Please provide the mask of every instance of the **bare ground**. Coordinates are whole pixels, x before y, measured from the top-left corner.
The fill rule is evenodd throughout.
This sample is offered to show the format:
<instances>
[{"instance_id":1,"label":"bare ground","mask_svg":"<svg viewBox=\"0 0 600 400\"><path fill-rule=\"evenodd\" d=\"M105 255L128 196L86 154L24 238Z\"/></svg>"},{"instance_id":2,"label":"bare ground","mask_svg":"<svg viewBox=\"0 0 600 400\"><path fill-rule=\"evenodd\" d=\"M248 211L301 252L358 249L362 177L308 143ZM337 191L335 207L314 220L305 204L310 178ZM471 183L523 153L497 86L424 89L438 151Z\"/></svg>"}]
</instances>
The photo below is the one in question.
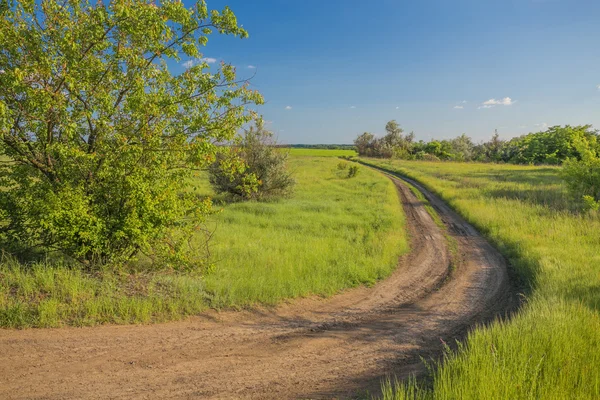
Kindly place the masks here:
<instances>
[{"instance_id":1,"label":"bare ground","mask_svg":"<svg viewBox=\"0 0 600 400\"><path fill-rule=\"evenodd\" d=\"M240 312L213 312L179 322L146 326L106 326L87 328L16 330L0 330L0 399L191 398L349 398L377 392L382 378L391 373L401 377L424 371L419 357L439 357L445 343L462 338L469 328L506 312L514 302L504 259L477 231L435 197L420 187L435 207L458 244L458 254L450 255L447 239L411 191L398 179L391 177L396 184L407 216L412 252L400 259L399 267L391 277L371 288L352 289L329 299L302 299L275 308Z\"/></svg>"}]
</instances>

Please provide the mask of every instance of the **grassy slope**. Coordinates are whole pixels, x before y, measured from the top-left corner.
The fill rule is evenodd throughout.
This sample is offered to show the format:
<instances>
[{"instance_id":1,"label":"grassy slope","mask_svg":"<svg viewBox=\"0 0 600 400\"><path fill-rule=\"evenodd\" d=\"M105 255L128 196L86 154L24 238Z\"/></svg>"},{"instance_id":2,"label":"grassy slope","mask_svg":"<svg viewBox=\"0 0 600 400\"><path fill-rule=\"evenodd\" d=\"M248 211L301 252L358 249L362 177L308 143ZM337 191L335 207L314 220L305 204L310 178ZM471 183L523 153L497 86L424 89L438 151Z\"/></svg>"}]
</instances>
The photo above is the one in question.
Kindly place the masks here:
<instances>
[{"instance_id":1,"label":"grassy slope","mask_svg":"<svg viewBox=\"0 0 600 400\"><path fill-rule=\"evenodd\" d=\"M274 304L284 299L313 294L330 295L344 288L371 283L386 276L393 270L399 254L407 250L403 216L395 189L389 180L365 168L354 180L336 177L335 168L339 160L325 157L291 157L291 168L295 170L298 183L295 197L272 203L241 203L228 205L215 218L217 229L213 244L216 270L204 277L190 273L119 273L110 271L88 274L78 269L42 264L25 266L6 260L0 266L0 326L11 327L78 325L92 325L102 323L133 323L169 320L200 312L208 307L238 307L256 304ZM206 182L200 182L200 188L210 190Z\"/></svg>"},{"instance_id":2,"label":"grassy slope","mask_svg":"<svg viewBox=\"0 0 600 400\"><path fill-rule=\"evenodd\" d=\"M397 161L392 162L372 161L378 165L418 180L439 195L484 233L509 260L515 275L532 288L527 292L528 302L512 320L475 330L457 352L453 353L433 375L433 387L422 387L417 398L462 399L535 399L600 398L600 274L600 219L598 215L579 215L574 212L562 185L556 168L480 164L436 163ZM390 385L384 397L388 399L414 398L414 391L419 388L413 384L397 386L399 392L394 394Z\"/></svg>"}]
</instances>

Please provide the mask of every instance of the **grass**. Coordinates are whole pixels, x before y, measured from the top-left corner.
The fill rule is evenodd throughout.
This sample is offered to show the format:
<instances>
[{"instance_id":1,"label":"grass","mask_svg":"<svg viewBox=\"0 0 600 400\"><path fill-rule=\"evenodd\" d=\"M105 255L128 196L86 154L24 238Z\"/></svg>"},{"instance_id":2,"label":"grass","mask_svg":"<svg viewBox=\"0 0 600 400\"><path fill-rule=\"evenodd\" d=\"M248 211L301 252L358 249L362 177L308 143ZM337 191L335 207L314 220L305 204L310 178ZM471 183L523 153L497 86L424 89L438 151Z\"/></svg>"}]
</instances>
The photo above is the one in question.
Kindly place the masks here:
<instances>
[{"instance_id":1,"label":"grass","mask_svg":"<svg viewBox=\"0 0 600 400\"><path fill-rule=\"evenodd\" d=\"M316 149L294 148L289 148L285 150L289 150L291 155L296 156L308 156L315 157L313 156L326 157L333 157L352 156L356 156L357 154L356 150L323 149Z\"/></svg>"},{"instance_id":2,"label":"grass","mask_svg":"<svg viewBox=\"0 0 600 400\"><path fill-rule=\"evenodd\" d=\"M336 167L339 160L327 157L292 156L290 163L298 182L295 195L289 199L266 203L253 202L229 204L210 223L217 227L213 242L212 252L215 268L208 274L161 272L102 271L90 273L76 267L48 262L24 266L6 257L0 264L0 326L13 328L93 325L107 323L146 323L172 320L199 313L209 308L234 308L276 304L286 299L312 295L329 296L343 289L364 284L368 285L389 275L396 265L398 256L407 251L403 214L394 185L378 173L363 168L356 178L346 180ZM203 190L210 191L205 176L199 176L198 186Z\"/></svg>"},{"instance_id":3,"label":"grass","mask_svg":"<svg viewBox=\"0 0 600 400\"><path fill-rule=\"evenodd\" d=\"M511 320L494 322L491 326L476 328L458 349L447 354L426 380L384 384L383 399L600 399L600 268L600 215L578 213L566 193L556 168L503 165L369 160L373 164L419 181L442 198L482 232L509 260L512 274L526 289L527 302Z\"/></svg>"}]
</instances>

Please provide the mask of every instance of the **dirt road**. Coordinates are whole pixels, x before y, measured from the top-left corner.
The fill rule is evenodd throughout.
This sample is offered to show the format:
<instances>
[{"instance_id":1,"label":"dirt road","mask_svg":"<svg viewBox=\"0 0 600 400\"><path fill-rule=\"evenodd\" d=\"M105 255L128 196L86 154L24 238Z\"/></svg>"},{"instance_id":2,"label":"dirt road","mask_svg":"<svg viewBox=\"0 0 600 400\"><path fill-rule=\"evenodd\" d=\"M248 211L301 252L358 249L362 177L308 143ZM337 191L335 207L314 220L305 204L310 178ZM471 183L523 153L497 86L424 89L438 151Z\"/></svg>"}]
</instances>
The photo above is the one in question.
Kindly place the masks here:
<instances>
[{"instance_id":1,"label":"dirt road","mask_svg":"<svg viewBox=\"0 0 600 400\"><path fill-rule=\"evenodd\" d=\"M458 243L459 251L453 258L455 267L450 269L451 257L445 236L410 190L394 178L408 219L412 252L401 258L398 269L391 277L372 288L353 289L329 299L304 299L269 310L211 313L179 322L147 326L107 326L87 328L0 330L0 399L85 399L108 398L118 399L191 398L343 398L377 392L382 377L391 372L401 377L424 368L418 358L439 355L444 342L462 337L469 327L505 312L512 300L504 259L468 224L437 199L426 193Z\"/></svg>"}]
</instances>

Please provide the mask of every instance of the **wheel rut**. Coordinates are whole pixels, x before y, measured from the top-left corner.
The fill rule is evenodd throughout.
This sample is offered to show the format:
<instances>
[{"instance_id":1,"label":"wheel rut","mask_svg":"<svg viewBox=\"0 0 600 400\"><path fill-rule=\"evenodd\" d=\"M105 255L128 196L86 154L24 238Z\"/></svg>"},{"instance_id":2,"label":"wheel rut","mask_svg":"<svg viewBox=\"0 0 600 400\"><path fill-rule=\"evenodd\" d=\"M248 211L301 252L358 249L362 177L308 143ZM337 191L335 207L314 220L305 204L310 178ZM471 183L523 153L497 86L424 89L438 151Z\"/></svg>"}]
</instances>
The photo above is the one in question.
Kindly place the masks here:
<instances>
[{"instance_id":1,"label":"wheel rut","mask_svg":"<svg viewBox=\"0 0 600 400\"><path fill-rule=\"evenodd\" d=\"M382 378L388 373L401 377L424 371L419 357L438 357L446 343L461 338L474 325L504 314L514 302L504 259L475 229L433 195L415 182L409 182L422 191L438 212L447 227L447 234L436 225L422 203L400 179L389 175L396 186L405 211L412 251L400 258L397 270L387 279L370 288L351 289L329 299L308 298L290 302L275 308L236 312L211 312L179 322L142 326L105 326L86 328L40 329L20 331L0 329L0 399L82 399L211 398L218 399L251 398L262 399L351 398L367 392L376 393ZM451 254L445 234L452 235L458 244L458 253Z\"/></svg>"}]
</instances>

